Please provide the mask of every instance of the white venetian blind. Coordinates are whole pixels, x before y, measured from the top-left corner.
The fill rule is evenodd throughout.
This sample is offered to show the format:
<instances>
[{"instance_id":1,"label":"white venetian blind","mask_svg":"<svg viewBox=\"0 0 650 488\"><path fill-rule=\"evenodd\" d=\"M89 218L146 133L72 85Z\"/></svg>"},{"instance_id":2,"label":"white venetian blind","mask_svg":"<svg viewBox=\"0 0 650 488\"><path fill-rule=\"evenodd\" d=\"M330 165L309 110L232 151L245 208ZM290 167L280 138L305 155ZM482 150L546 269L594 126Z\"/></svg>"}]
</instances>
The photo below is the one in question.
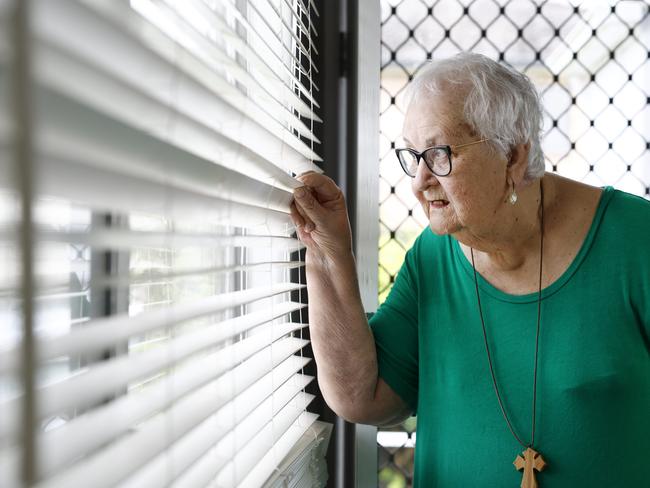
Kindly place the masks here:
<instances>
[{"instance_id":1,"label":"white venetian blind","mask_svg":"<svg viewBox=\"0 0 650 488\"><path fill-rule=\"evenodd\" d=\"M313 397L304 390L313 378L303 373L305 364L302 312L304 287L299 278L301 242L297 241L288 213L296 175L307 170L319 171L313 123L320 121L315 96L314 2L301 0L26 0L29 25L23 46L14 46L8 34L16 2L1 0L0 5L0 232L0 328L0 485L5 486L73 487L260 486L267 480L278 480L278 467L295 446L317 445L324 429L307 409ZM28 448L21 420L25 406L23 308L26 297L33 303L34 365L33 451ZM14 127L12 72L21 53L29 53L31 124ZM21 221L17 208L25 190L16 183L20 161L13 149L22 131L30 131L32 222ZM34 286L26 289L19 264L21 228L31 228ZM26 483L21 471L23 454L33 457L32 481Z\"/></svg>"}]
</instances>

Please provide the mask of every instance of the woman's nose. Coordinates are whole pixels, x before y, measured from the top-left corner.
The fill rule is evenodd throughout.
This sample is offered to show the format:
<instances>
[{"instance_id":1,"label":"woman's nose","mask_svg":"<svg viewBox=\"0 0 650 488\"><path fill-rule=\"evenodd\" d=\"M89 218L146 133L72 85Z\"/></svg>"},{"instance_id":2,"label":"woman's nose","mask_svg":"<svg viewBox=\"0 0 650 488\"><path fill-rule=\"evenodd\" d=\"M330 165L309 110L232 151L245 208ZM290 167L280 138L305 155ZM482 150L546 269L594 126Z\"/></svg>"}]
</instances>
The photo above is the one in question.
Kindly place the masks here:
<instances>
[{"instance_id":1,"label":"woman's nose","mask_svg":"<svg viewBox=\"0 0 650 488\"><path fill-rule=\"evenodd\" d=\"M432 186L440 184L437 178L429 168L422 158L419 163L417 168L415 177L413 180L413 187L414 191L423 191Z\"/></svg>"}]
</instances>

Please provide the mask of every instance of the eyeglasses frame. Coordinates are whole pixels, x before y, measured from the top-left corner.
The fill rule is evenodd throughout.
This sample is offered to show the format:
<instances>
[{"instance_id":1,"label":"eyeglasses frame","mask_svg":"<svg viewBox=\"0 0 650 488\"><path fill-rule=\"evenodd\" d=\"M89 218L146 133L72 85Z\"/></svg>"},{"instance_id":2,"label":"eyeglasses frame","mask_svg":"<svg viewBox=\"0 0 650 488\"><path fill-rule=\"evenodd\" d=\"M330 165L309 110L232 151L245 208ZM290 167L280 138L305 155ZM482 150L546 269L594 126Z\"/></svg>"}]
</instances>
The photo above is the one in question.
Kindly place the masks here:
<instances>
[{"instance_id":1,"label":"eyeglasses frame","mask_svg":"<svg viewBox=\"0 0 650 488\"><path fill-rule=\"evenodd\" d=\"M438 145L429 147L420 152L410 148L395 148L395 154L403 170L409 177L414 178L417 176L409 174L405 168L400 157L400 151L407 151L414 155L419 167L420 159L424 160L427 167L435 176L444 177L448 176L452 170L452 163L451 152L461 148L470 146L488 141L488 137L480 140L457 145ZM429 165L423 155L428 151L433 149L442 150L447 154L449 165L449 171L444 174L437 174Z\"/></svg>"}]
</instances>

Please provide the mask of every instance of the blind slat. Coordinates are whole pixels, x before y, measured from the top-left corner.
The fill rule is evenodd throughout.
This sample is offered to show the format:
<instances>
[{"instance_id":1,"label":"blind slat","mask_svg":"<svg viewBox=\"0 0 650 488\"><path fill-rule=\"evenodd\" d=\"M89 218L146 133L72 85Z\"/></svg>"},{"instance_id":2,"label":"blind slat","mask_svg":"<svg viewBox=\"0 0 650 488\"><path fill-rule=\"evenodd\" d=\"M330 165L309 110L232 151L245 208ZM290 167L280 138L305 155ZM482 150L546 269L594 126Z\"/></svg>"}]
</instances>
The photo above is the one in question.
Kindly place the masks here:
<instances>
[{"instance_id":1,"label":"blind slat","mask_svg":"<svg viewBox=\"0 0 650 488\"><path fill-rule=\"evenodd\" d=\"M233 169L262 181L276 181L288 188L295 188L296 182L286 172L291 171L298 173L310 170L321 172L319 168L303 158L294 158L289 150L283 157L271 158L273 154L282 155L282 142L268 136L260 140L267 149L261 154L255 153L243 145L224 136L212 128L194 121L179 113L174 114L174 131L170 131L161 123L169 120L174 109L110 83L111 81L98 77L77 92L73 98L42 87L35 87L39 103L35 108L40 137L51 136L47 139L51 145L56 143L56 137L67 128L66 138L74 137L68 150L83 150L90 145L99 151L109 149L111 155L123 155L126 151L99 139L93 129L105 131L108 137L124 139L124 143L142 153L142 144L167 144L158 148L152 146L147 159L160 156L170 159L162 149L171 147L176 155L188 154ZM85 90L93 93L92 98L98 92L104 93L114 104L104 103L109 110L94 109L84 103L83 94ZM8 93L9 75L6 70L0 68L0 109L8 107ZM53 62L52 69L65 71L68 58L50 49L49 53L43 62ZM0 137L4 132L4 139L0 139L6 151L10 120L0 111ZM182 166L177 165L172 168L182 176L185 170ZM85 74L89 77L97 76L92 70ZM123 106L116 110L114 105L123 101ZM80 116L89 127L79 123Z\"/></svg>"},{"instance_id":2,"label":"blind slat","mask_svg":"<svg viewBox=\"0 0 650 488\"><path fill-rule=\"evenodd\" d=\"M316 414L306 412L302 409L287 406L259 433L245 446L238 450L233 458L219 473L216 479L217 486L238 486L258 463L262 460L267 452L274 456L278 455L275 466L282 460L282 456L277 452L275 443L286 441L285 435L291 431L288 437L295 438L294 443L317 418ZM245 428L245 423L239 426ZM296 429L290 429L293 425Z\"/></svg>"},{"instance_id":3,"label":"blind slat","mask_svg":"<svg viewBox=\"0 0 650 488\"><path fill-rule=\"evenodd\" d=\"M95 488L109 487L124 479L165 448L168 444L183 435L198 423L208 417L212 410L209 400L217 398L224 393L214 389L203 389L185 395L168 410L141 423L133 433L127 435L103 449L82 460L68 469L58 473L46 480L39 487L44 488L81 486L91 478ZM277 354L275 350L269 347L268 354Z\"/></svg>"},{"instance_id":4,"label":"blind slat","mask_svg":"<svg viewBox=\"0 0 650 488\"><path fill-rule=\"evenodd\" d=\"M127 186L130 179L137 178L146 181L160 199L163 190L156 190L155 185L169 191L173 188L184 192L185 200L190 200L192 194L196 194L198 201L202 202L211 197L215 207L227 205L227 202L236 202L248 207L258 207L257 212L269 209L287 212L292 196L290 190L302 184L270 164L260 172L258 162L233 169L236 161L206 160L123 125L100 114L54 96L48 97L44 96L42 124L39 128L38 146L42 153L64 161L71 161L75 172L78 165L86 165L108 174L113 174L113 179ZM167 202L174 201L174 194L166 198ZM231 213L235 214L237 209L233 208Z\"/></svg>"},{"instance_id":5,"label":"blind slat","mask_svg":"<svg viewBox=\"0 0 650 488\"><path fill-rule=\"evenodd\" d=\"M53 293L41 295L36 295L33 299L40 302L51 301L68 300L78 298L88 298L91 290L83 290L85 291L73 292Z\"/></svg>"},{"instance_id":6,"label":"blind slat","mask_svg":"<svg viewBox=\"0 0 650 488\"><path fill-rule=\"evenodd\" d=\"M223 274L239 272L269 272L280 269L294 269L304 266L304 261L261 261L259 262L249 262L243 265L207 267L175 267L171 269L150 268L145 272L135 272L125 276L103 277L91 278L91 285L98 287L114 287L119 288L131 286L144 285L151 282L162 281L168 282L174 280L210 274L217 276ZM69 273L45 273L36 274L40 284L39 290L43 295L34 298L46 300L56 299L60 296L76 296L59 290L65 290L69 289L70 277ZM0 287L0 298L16 296L16 290L19 285L18 276L1 276ZM87 294L85 291L77 294Z\"/></svg>"},{"instance_id":7,"label":"blind slat","mask_svg":"<svg viewBox=\"0 0 650 488\"><path fill-rule=\"evenodd\" d=\"M314 61L310 55L310 47L317 56L318 53L312 44L309 48L304 45L301 38L294 30L285 17L272 3L268 2L248 2L247 7L254 11L267 26L270 32L274 32L273 24L278 25L278 21L282 26L282 30L275 33L280 43L283 43L281 37L284 34L288 34L294 41L302 56L309 65L309 69L319 73ZM265 12L260 9L260 5L267 5L269 8ZM277 19L269 19L269 12L273 12ZM271 24L271 20L275 21Z\"/></svg>"},{"instance_id":8,"label":"blind slat","mask_svg":"<svg viewBox=\"0 0 650 488\"><path fill-rule=\"evenodd\" d=\"M290 0L282 0L282 2L291 16L296 22L302 35L308 39L309 47L307 50L309 56L318 55L318 50L311 36L312 31L316 35L316 31L310 21L309 26L304 22L300 11L301 8L303 13L307 13L308 11L305 7L304 3L300 0L297 3L298 7L297 9L292 5Z\"/></svg>"},{"instance_id":9,"label":"blind slat","mask_svg":"<svg viewBox=\"0 0 650 488\"><path fill-rule=\"evenodd\" d=\"M37 340L37 361L41 362L58 357L99 351L123 342L129 338L186 321L250 303L266 298L304 288L304 285L292 283L277 283L264 287L254 288L227 293L175 305L162 309L148 310L134 316L129 316L125 314L91 320L81 328L75 328L68 334ZM232 319L227 326L237 328L250 321L263 321L277 312L284 313L296 306L290 302L277 305L270 309ZM19 363L20 347L17 347L0 352L0 373L14 372ZM0 419L0 427L5 423Z\"/></svg>"},{"instance_id":10,"label":"blind slat","mask_svg":"<svg viewBox=\"0 0 650 488\"><path fill-rule=\"evenodd\" d=\"M226 465L225 469L221 469L223 465L231 460L219 456L215 447L208 451L189 469L170 486L174 488L182 488L192 486L206 486L219 475L216 481L216 486L237 486L236 475L232 462ZM249 442L250 445L265 445L264 440L269 445L268 438L273 439L274 431L275 426L275 434L279 435L281 431L288 430L296 413L290 409L286 409L282 418L277 418L278 421L276 425L270 424ZM297 412L299 419L307 420L312 416L317 417L316 415ZM259 450L254 448L250 450L254 453ZM239 454L245 452L245 447ZM244 460L244 462L250 463L250 460ZM234 459L240 460L242 457ZM230 443L234 442L233 438Z\"/></svg>"},{"instance_id":11,"label":"blind slat","mask_svg":"<svg viewBox=\"0 0 650 488\"><path fill-rule=\"evenodd\" d=\"M295 76L279 58L275 64L269 59L264 57L244 42L231 27L201 0L191 0L187 5L196 10L201 19L219 34L225 45L237 53L248 63L251 74L261 84L274 91L276 96L280 96L286 105L294 107L302 116L318 122L322 122L321 118L314 112L312 108L300 99L293 90L289 88L283 79L283 75L289 79ZM176 2L171 2L171 8L177 8L181 5ZM315 100L311 100L312 105L316 106ZM298 79L294 83L300 83Z\"/></svg>"},{"instance_id":12,"label":"blind slat","mask_svg":"<svg viewBox=\"0 0 650 488\"><path fill-rule=\"evenodd\" d=\"M251 423L256 422L258 430L266 423L285 405L310 383L313 377L296 375L290 378L280 379L281 383L267 380L265 385L260 381L223 407L216 413L197 426L185 436L159 455L122 484L119 488L154 488L165 486L178 477L205 452L212 448L216 441L223 438L241 422ZM308 398L304 395L296 401L303 403L308 403ZM269 374L266 378L271 379Z\"/></svg>"},{"instance_id":13,"label":"blind slat","mask_svg":"<svg viewBox=\"0 0 650 488\"><path fill-rule=\"evenodd\" d=\"M181 368L178 376L180 385L175 385L174 395L188 392L227 370L232 358L220 358L217 352L190 362ZM69 404L76 405L84 405L91 399L96 397L95 392L101 386L94 386L91 392L76 390L72 391L72 398L66 398L58 396L62 391L67 393L66 381L39 389L38 393L40 399L38 413L38 417L41 418L58 413ZM12 439L17 436L19 427L20 398L15 398L7 401L0 406L4 414L0 420L0 439ZM243 360L259 351L261 347L259 341L249 339L235 344L228 351L235 357L239 357ZM294 345L299 343L301 348L307 343L298 339L293 342L286 342L294 339L287 339L284 344ZM188 372L193 372L193 378L187 380ZM200 371L198 365L202 366L206 371ZM154 411L151 406L147 412ZM276 351L283 349L276 346Z\"/></svg>"},{"instance_id":14,"label":"blind slat","mask_svg":"<svg viewBox=\"0 0 650 488\"><path fill-rule=\"evenodd\" d=\"M148 104L157 103L190 117L231 139L250 148L263 157L280 139L282 152L272 158L288 157L293 153L295 161L321 160L312 150L295 136L252 105L242 93L202 63L189 56L178 56L179 46L121 2L110 1L92 2L84 7L66 0L54 4L46 0L39 0L35 20L42 43L37 44L37 54L42 51L36 70L36 78L71 97L83 97L87 103L108 113L130 111L129 106L115 102L118 95L142 98L140 105L148 98ZM160 119L148 120L147 113L141 111L139 115L145 128L160 126ZM107 98L106 87L112 87L113 96ZM179 75L179 68L185 73L191 73L192 77ZM71 86L69 80L72 75L78 82ZM121 63L114 62L120 55L123 59ZM172 85L160 80L175 81ZM104 16L93 14L100 10ZM115 16L112 23L106 21ZM218 113L221 117L210 116ZM162 129L168 131L166 124Z\"/></svg>"},{"instance_id":15,"label":"blind slat","mask_svg":"<svg viewBox=\"0 0 650 488\"><path fill-rule=\"evenodd\" d=\"M39 440L39 447L43 452L41 469L44 475L50 474L86 453L92 452L126 432L136 423L142 420L153 411L164 408L178 397L170 398L164 388L189 381L189 377L185 374L186 378L166 379L160 384L118 399L106 405L79 416L57 429L43 434ZM275 355L270 364L268 352L258 353L231 371L202 387L208 391L217 391L223 393L210 402L219 421L223 420L224 414L220 411L230 412L228 405L236 403L238 411L243 410L242 399L249 401L256 395L269 396L279 385L283 385L288 379L307 364L310 359L292 355L296 346L286 349L283 344L280 351L274 351ZM215 442L212 431L201 431L202 436L207 436ZM234 398L230 399L223 392L230 392ZM255 362L261 360L266 369ZM285 354L289 355L286 359L280 360ZM231 389L236 381L236 388ZM187 456L187 451L180 455ZM184 391L191 387L185 386Z\"/></svg>"},{"instance_id":16,"label":"blind slat","mask_svg":"<svg viewBox=\"0 0 650 488\"><path fill-rule=\"evenodd\" d=\"M209 158L208 148L224 146L223 150L211 154L234 154L236 160L242 158L229 148L244 148L255 155L253 159L263 159L282 169L289 169L296 173L307 171L323 172L311 160L291 146L294 136L283 128L272 132L266 129L274 125L263 126L259 123L265 119L253 110L250 114L241 112L249 109L251 104L242 100L238 110L215 97L188 92L182 83L174 89L159 89L156 94L141 91L95 70L90 66L63 53L51 46L39 45L43 60L39 65L39 73L43 86L76 100L146 133L150 133L163 140L171 140L175 145L198 153L205 158ZM74 88L65 82L72 76L84 83L83 88ZM186 105L178 105L175 98L182 94ZM302 143L300 149L309 156L312 150ZM210 117L211 113L223 114L223 119ZM147 85L149 92L158 86L152 82ZM168 131L170 120L174 120L174 131ZM168 73L160 78L170 78L173 73ZM217 83L212 83L215 89L220 87ZM148 79L143 73L140 78ZM67 79L62 73L69 73ZM243 133L253 137L248 139ZM214 137L217 141L209 141Z\"/></svg>"},{"instance_id":17,"label":"blind slat","mask_svg":"<svg viewBox=\"0 0 650 488\"><path fill-rule=\"evenodd\" d=\"M169 138L162 140L138 131L104 115L82 107L50 92L42 90L38 98L44 102L39 107L39 119L40 123L39 142L52 153L63 155L73 155L75 164L101 164L108 169L128 167L132 173L147 175L158 172L154 180L160 182L167 178L167 183L196 188L199 176L204 179L201 191L214 195L218 188L224 188L218 180L216 163L228 160L226 174L240 174L279 188L289 190L301 184L288 175L286 171L257 156L247 149L213 133L201 135L180 131L175 139L182 138L181 146ZM7 187L11 181L11 149L5 144L0 150L0 186ZM0 103L5 92L7 77L0 69ZM42 190L60 194L64 192L51 189L46 180L46 187ZM207 205L209 200L199 192L199 201ZM155 204L141 204L137 206L156 210ZM187 205L191 204L191 192L187 192ZM258 200L270 192L261 190ZM155 189L155 185L149 185L156 193L160 199L160 191ZM240 195L238 200L246 201L246 195ZM110 202L102 201L105 206L115 206ZM67 172L75 171L72 165ZM41 165L48 165L47 159ZM195 154L186 151L193 149ZM214 161L215 154L219 160Z\"/></svg>"},{"instance_id":18,"label":"blind slat","mask_svg":"<svg viewBox=\"0 0 650 488\"><path fill-rule=\"evenodd\" d=\"M224 9L226 13L236 19L238 23L246 32L249 36L254 37L257 42L266 46L271 56L277 57L280 61L289 71L293 77L292 70L296 70L304 76L308 76L308 74L295 54L288 49L283 43L279 44L283 49L292 63L292 65L287 65L282 59L260 34L253 28L249 22L237 9L235 5L228 2L220 2L220 6ZM300 92L308 101L312 106L319 107L319 106L310 90L305 87L298 78L296 85ZM203 0L205 4L208 0Z\"/></svg>"},{"instance_id":19,"label":"blind slat","mask_svg":"<svg viewBox=\"0 0 650 488\"><path fill-rule=\"evenodd\" d=\"M173 365L174 360L179 360L194 352L201 350L201 344L197 344L189 337L190 344L181 344L185 338L180 337L169 343L140 354L130 354L111 360L98 363L89 368L86 372L75 375L56 383L38 389L40 407L39 414L43 417L49 417L73 407L82 409L97 402L126 387L132 382ZM304 324L288 323L270 326L250 337L223 348L211 355L213 359L211 370L213 375L217 376L233 368L239 363L270 344L304 326ZM7 405L11 411L13 405Z\"/></svg>"},{"instance_id":20,"label":"blind slat","mask_svg":"<svg viewBox=\"0 0 650 488\"><path fill-rule=\"evenodd\" d=\"M316 16L320 16L320 14L317 8L314 0L309 0L309 3L310 7L316 15ZM303 0L299 0L303 6L303 9L305 6Z\"/></svg>"},{"instance_id":21,"label":"blind slat","mask_svg":"<svg viewBox=\"0 0 650 488\"><path fill-rule=\"evenodd\" d=\"M298 441L312 426L318 417L315 413L304 412L276 442L260 461L254 464L244 479L240 483L239 488L259 488L264 482L273 472L276 467ZM316 438L316 432L312 433Z\"/></svg>"},{"instance_id":22,"label":"blind slat","mask_svg":"<svg viewBox=\"0 0 650 488\"><path fill-rule=\"evenodd\" d=\"M89 450L102 446L104 441L110 440L159 409L165 408L198 386L209 371L209 363L179 371L165 378L158 384L136 393L124 396L92 411L53 431L48 432L40 439L39 448L44 450L42 470L46 474L79 455L88 452L80 448L85 447ZM236 368L210 383L206 388L210 388L216 396L215 409L229 401L256 381L268 374L274 374L273 378L278 380L289 371L294 373L304 366L310 359L292 355L308 342L291 339L286 339L272 347L261 351ZM0 453L0 464L3 468L3 487L11 488L20 486L18 475L20 454L16 448L11 448ZM48 481L56 483L70 475L69 470ZM77 465L72 468L76 472L88 468L82 465ZM230 396L222 394L230 391Z\"/></svg>"},{"instance_id":23,"label":"blind slat","mask_svg":"<svg viewBox=\"0 0 650 488\"><path fill-rule=\"evenodd\" d=\"M319 13L314 4L313 0L309 0L309 9L303 0L298 0L298 3L303 12L309 13L313 13L315 16L320 17ZM318 37L318 32L315 27L313 22L308 22L311 31L315 37Z\"/></svg>"},{"instance_id":24,"label":"blind slat","mask_svg":"<svg viewBox=\"0 0 650 488\"><path fill-rule=\"evenodd\" d=\"M130 177L126 178L106 169L89 166L78 161L60 159L51 155L37 154L37 163L41 168L35 182L38 189L44 195L63 199L104 211L137 212L164 216L170 219L200 222L209 222L215 225L229 225L234 214L242 226L260 233L270 234L287 233L293 226L287 209L282 211L248 205L190 191L143 178ZM6 159L0 155L0 177L11 174ZM0 180L0 187L6 186L8 180ZM102 184L87 184L94 181Z\"/></svg>"},{"instance_id":25,"label":"blind slat","mask_svg":"<svg viewBox=\"0 0 650 488\"><path fill-rule=\"evenodd\" d=\"M38 237L44 242L66 242L89 245L99 249L129 249L135 247L169 248L214 246L227 247L265 248L290 252L301 250L305 247L298 239L284 236L264 235L231 235L227 236L208 233L160 232L150 231L134 231L112 228L94 229L88 232L61 232L42 230ZM0 233L0 239L10 240L15 237L10 233Z\"/></svg>"},{"instance_id":26,"label":"blind slat","mask_svg":"<svg viewBox=\"0 0 650 488\"><path fill-rule=\"evenodd\" d=\"M238 425L231 437L227 436L218 444L225 446L222 450L221 459L231 460L221 468L219 458L212 467L217 469L218 474L216 478L217 486L227 486L232 479L235 487L242 479L260 461L266 452L273 449L273 440L284 434L290 426L305 410L314 397L313 395L303 394L284 406L273 415L272 419L265 423L261 429L258 422L252 419L248 422L243 422ZM232 450L227 449L229 443L233 446ZM263 413L260 417L264 418ZM277 461L281 461L281 457Z\"/></svg>"},{"instance_id":27,"label":"blind slat","mask_svg":"<svg viewBox=\"0 0 650 488\"><path fill-rule=\"evenodd\" d=\"M263 85L255 78L234 59L230 57L198 30L196 24L203 19L196 15L190 16L192 3L180 3L175 1L163 2L144 2L147 8L160 23L159 27L170 35L178 34L172 38L199 60L211 67L217 66L218 72L224 71L226 80L229 76L246 88L246 97L271 117L289 129L296 129L303 137L318 143L318 139L293 111L292 103L284 103L277 99L277 94L273 93L269 87ZM163 29L167 25L175 25L175 30ZM179 25L181 21L185 22L184 29ZM283 83L284 89L289 89L287 85Z\"/></svg>"},{"instance_id":28,"label":"blind slat","mask_svg":"<svg viewBox=\"0 0 650 488\"><path fill-rule=\"evenodd\" d=\"M269 478L264 481L263 488L288 488L285 482L289 481L290 488L312 488L316 486L321 487L325 486L328 478L328 472L325 457L331 433L332 425L317 420L291 448L289 452L275 469Z\"/></svg>"},{"instance_id":29,"label":"blind slat","mask_svg":"<svg viewBox=\"0 0 650 488\"><path fill-rule=\"evenodd\" d=\"M145 273L133 274L129 277L103 278L92 281L99 286L112 286L116 287L123 286L127 284L136 285L158 280L169 280L191 276L210 274L219 275L219 274L239 272L269 272L273 270L286 269L293 269L301 267L305 264L303 261L263 261L261 262L247 262L247 264L231 266L200 268L174 268L173 270L157 269L153 269L149 270Z\"/></svg>"},{"instance_id":30,"label":"blind slat","mask_svg":"<svg viewBox=\"0 0 650 488\"><path fill-rule=\"evenodd\" d=\"M51 154L93 166L98 166L117 173L145 177L151 180L196 191L203 194L226 197L235 201L274 208L285 208L290 200L283 194L302 184L288 175L286 171L246 151L244 147L234 145L229 149L223 148L223 141L216 141L202 148L202 142L190 137L184 138L185 147L179 146L175 140L164 140L134 128L95 110L47 90L41 90L38 95L41 101L38 120L38 146L43 153Z\"/></svg>"}]
</instances>

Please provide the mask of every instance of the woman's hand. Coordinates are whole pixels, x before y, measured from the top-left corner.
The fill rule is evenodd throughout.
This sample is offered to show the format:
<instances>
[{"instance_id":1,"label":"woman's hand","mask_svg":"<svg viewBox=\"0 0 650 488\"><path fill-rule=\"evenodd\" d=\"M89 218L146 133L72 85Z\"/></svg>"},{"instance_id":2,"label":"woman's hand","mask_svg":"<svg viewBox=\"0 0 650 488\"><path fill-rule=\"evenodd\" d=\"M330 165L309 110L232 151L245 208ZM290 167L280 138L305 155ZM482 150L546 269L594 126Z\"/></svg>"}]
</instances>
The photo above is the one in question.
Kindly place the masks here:
<instances>
[{"instance_id":1,"label":"woman's hand","mask_svg":"<svg viewBox=\"0 0 650 488\"><path fill-rule=\"evenodd\" d=\"M354 258L352 254L350 225L343 193L330 178L310 171L297 177L305 185L294 190L294 200L291 204L291 217L297 228L298 237L307 247L305 272L309 299L309 323L311 344L318 369L319 386L326 401L337 414L351 421L380 423L391 419L404 410L403 401L378 379L378 372L375 343L367 321L360 295Z\"/></svg>"},{"instance_id":2,"label":"woman's hand","mask_svg":"<svg viewBox=\"0 0 650 488\"><path fill-rule=\"evenodd\" d=\"M307 247L313 257L318 257L322 259L330 259L351 252L351 232L344 195L338 186L329 177L313 172L306 172L296 178L305 185L294 190L294 200L291 204L290 210L292 219L297 228L298 237Z\"/></svg>"}]
</instances>

